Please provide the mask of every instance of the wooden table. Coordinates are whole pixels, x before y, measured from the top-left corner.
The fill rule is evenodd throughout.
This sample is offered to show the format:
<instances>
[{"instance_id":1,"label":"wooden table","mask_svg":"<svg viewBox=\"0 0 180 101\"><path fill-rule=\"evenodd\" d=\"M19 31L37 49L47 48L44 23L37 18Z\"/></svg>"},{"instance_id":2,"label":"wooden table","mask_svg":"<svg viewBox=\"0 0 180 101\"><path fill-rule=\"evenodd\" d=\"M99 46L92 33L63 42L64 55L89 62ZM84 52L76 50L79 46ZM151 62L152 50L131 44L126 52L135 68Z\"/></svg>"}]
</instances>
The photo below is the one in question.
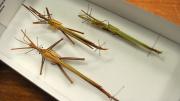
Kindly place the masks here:
<instances>
[{"instance_id":1,"label":"wooden table","mask_svg":"<svg viewBox=\"0 0 180 101\"><path fill-rule=\"evenodd\" d=\"M0 101L56 101L55 99L46 93L36 86L26 79L16 72L6 65L0 61Z\"/></svg>"}]
</instances>

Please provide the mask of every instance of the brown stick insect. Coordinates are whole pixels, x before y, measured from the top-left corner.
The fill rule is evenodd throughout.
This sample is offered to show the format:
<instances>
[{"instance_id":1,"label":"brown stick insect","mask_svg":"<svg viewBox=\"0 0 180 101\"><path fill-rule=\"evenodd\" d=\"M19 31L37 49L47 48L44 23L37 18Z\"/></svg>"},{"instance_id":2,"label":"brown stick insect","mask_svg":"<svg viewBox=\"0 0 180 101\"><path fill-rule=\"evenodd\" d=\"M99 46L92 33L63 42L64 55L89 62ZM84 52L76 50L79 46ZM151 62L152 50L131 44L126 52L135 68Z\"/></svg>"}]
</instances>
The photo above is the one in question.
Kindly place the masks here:
<instances>
[{"instance_id":1,"label":"brown stick insect","mask_svg":"<svg viewBox=\"0 0 180 101\"><path fill-rule=\"evenodd\" d=\"M27 36L25 31L21 30L24 36L23 39L23 40L24 41L16 39L20 42L28 46L24 47L16 48L11 49L13 50L24 49L33 49L37 50L42 57L41 67L40 70L40 74L42 74L43 65L45 60L47 60L54 64L58 65L60 69L61 69L63 73L72 84L73 82L64 70L64 68L65 68L78 76L82 79L84 80L96 88L104 94L110 99L115 101L119 101L118 99L113 96L109 93L97 83L80 72L70 65L65 62L65 60L85 60L84 58L70 57L62 57L53 50L54 47L64 39L61 39L56 42L47 48L46 49L39 47Z\"/></svg>"},{"instance_id":2,"label":"brown stick insect","mask_svg":"<svg viewBox=\"0 0 180 101\"><path fill-rule=\"evenodd\" d=\"M92 42L78 34L85 34L82 32L78 31L74 29L68 28L64 26L63 25L62 23L52 18L52 17L47 7L46 8L47 15L44 15L40 13L36 10L30 6L29 7L23 4L23 6L35 16L38 20L37 22L33 22L33 24L47 24L56 29L57 30L61 31L72 43L72 44L76 44L75 43L71 38L73 38L84 44L90 48L92 49L95 48L101 50L107 50L107 49L95 44L95 43Z\"/></svg>"}]
</instances>

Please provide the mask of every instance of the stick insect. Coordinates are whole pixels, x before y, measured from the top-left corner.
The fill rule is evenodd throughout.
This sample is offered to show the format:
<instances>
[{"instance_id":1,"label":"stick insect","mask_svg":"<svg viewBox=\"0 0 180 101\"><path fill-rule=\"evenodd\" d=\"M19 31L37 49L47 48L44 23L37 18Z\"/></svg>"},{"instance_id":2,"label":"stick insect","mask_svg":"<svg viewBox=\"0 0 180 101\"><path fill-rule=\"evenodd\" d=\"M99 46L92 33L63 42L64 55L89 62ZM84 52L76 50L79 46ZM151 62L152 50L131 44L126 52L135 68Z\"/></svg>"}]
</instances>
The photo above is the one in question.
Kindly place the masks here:
<instances>
[{"instance_id":1,"label":"stick insect","mask_svg":"<svg viewBox=\"0 0 180 101\"><path fill-rule=\"evenodd\" d=\"M24 47L16 48L11 49L13 50L24 49L33 49L37 50L42 57L41 67L40 70L40 74L42 74L43 65L45 60L47 60L54 64L58 65L60 69L61 69L63 73L72 84L73 82L64 70L64 68L65 68L78 76L82 79L84 80L96 88L104 94L110 99L115 101L119 101L118 99L113 96L109 93L97 83L80 72L70 65L65 62L65 60L84 60L84 58L70 57L62 57L53 50L54 47L64 39L61 39L56 42L47 48L46 49L38 47L31 39L27 36L25 31L21 30L24 36L23 39L23 40L24 41L16 39L20 42L28 46Z\"/></svg>"},{"instance_id":2,"label":"stick insect","mask_svg":"<svg viewBox=\"0 0 180 101\"><path fill-rule=\"evenodd\" d=\"M61 31L72 43L72 44L76 44L75 43L71 38L73 38L84 44L90 48L92 49L95 48L101 50L107 50L107 49L95 44L95 43L92 42L78 34L85 34L82 32L78 31L74 29L68 28L64 26L63 25L62 23L52 18L52 17L47 7L46 8L47 15L44 15L40 13L36 10L30 6L29 7L23 4L23 6L35 16L38 20L38 21L32 23L35 24L49 24L49 25L57 30Z\"/></svg>"},{"instance_id":3,"label":"stick insect","mask_svg":"<svg viewBox=\"0 0 180 101\"><path fill-rule=\"evenodd\" d=\"M157 54L161 54L162 52L156 49L152 48L144 43L132 37L121 31L121 30L114 26L108 23L109 24L104 23L104 21L101 21L97 19L91 15L91 10L89 15L89 13L84 11L85 10L81 10L82 12L82 14L78 15L79 17L83 19L87 22L92 24L93 25L97 26L97 27L112 33L112 34L117 36L123 39L129 43L136 46L137 47L141 48L142 49L151 53L152 52Z\"/></svg>"}]
</instances>

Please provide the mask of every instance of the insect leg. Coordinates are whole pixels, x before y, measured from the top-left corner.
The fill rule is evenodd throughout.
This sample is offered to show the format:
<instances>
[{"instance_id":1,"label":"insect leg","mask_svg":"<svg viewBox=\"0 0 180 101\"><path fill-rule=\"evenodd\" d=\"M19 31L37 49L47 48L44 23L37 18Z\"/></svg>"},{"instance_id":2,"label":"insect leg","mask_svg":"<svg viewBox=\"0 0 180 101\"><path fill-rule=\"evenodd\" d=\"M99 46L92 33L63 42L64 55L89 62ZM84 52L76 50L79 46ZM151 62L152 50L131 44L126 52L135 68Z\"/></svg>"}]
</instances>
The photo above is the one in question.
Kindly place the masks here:
<instances>
[{"instance_id":1,"label":"insect leg","mask_svg":"<svg viewBox=\"0 0 180 101\"><path fill-rule=\"evenodd\" d=\"M65 60L85 60L85 58L72 57L60 57L60 59Z\"/></svg>"},{"instance_id":2,"label":"insect leg","mask_svg":"<svg viewBox=\"0 0 180 101\"><path fill-rule=\"evenodd\" d=\"M61 66L62 65L57 64L60 69L65 76L69 81L72 85L74 83L67 73L65 71Z\"/></svg>"},{"instance_id":3,"label":"insect leg","mask_svg":"<svg viewBox=\"0 0 180 101\"><path fill-rule=\"evenodd\" d=\"M42 57L41 65L40 72L40 76L42 73L43 67L45 59L45 58Z\"/></svg>"}]
</instances>

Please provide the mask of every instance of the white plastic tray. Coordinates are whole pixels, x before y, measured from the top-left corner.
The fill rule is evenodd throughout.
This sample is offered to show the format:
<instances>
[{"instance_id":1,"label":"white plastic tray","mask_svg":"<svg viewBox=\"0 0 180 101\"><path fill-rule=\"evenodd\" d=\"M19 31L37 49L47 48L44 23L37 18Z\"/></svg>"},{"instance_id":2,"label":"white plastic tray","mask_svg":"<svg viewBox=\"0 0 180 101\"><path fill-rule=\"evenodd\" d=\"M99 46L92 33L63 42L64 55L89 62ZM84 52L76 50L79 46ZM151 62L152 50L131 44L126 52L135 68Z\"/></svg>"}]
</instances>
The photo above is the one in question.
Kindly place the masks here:
<instances>
[{"instance_id":1,"label":"white plastic tray","mask_svg":"<svg viewBox=\"0 0 180 101\"><path fill-rule=\"evenodd\" d=\"M86 61L82 62L77 61L67 62L78 70L97 82L113 95L120 91L116 96L121 101L179 101L180 97L180 53L180 46L177 44L170 41L162 37L161 36L154 48L161 49L164 53L159 56L149 55L145 52L133 47L122 40L102 30L93 27L85 23L81 23L82 19L78 18L77 16L81 9L86 10L89 3L93 10L92 15L98 18L98 19L107 20L112 24L117 26L123 31L152 46L159 35L139 26L101 8L82 0L29 0L24 3L32 6L36 9L41 12L45 11L45 7L48 7L52 13L54 18L59 20L66 26L79 30L86 33L84 36L89 39L97 43L99 39L101 43L102 41L107 43L103 46L108 48L108 51L102 51L100 56L95 52L82 44L78 43L74 46L66 39L56 47L56 51L63 56L85 57ZM41 44L45 47L47 47L62 37L64 37L62 33L58 31L54 31L46 25L34 25L31 23L37 19L23 7L21 7L3 34L0 39L0 58L15 70L47 92L59 100L64 101L109 101L109 99L92 86L70 72L68 72L69 74L75 82L73 85L69 83L59 69L54 65L46 61L44 70L43 71L43 75L39 75L41 60L40 55L35 51L28 54L24 54L24 50L13 51L9 49L22 46L24 45L15 40L15 37L21 40L22 36L20 29L26 29L29 37L35 42L37 36L39 39L39 44Z\"/></svg>"}]
</instances>

